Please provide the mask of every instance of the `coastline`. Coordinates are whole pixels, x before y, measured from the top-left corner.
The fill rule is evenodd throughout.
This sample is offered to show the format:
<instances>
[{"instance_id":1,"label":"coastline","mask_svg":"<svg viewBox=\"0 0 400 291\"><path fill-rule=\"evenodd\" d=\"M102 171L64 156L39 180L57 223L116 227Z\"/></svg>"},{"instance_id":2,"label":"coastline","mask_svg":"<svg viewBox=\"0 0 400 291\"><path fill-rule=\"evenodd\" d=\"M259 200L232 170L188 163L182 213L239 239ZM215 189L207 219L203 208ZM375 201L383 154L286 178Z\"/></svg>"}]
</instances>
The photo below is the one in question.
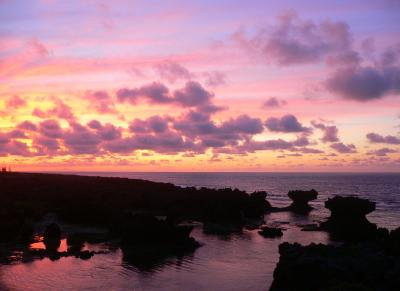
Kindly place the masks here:
<instances>
[{"instance_id":1,"label":"coastline","mask_svg":"<svg viewBox=\"0 0 400 291\"><path fill-rule=\"evenodd\" d=\"M71 256L86 260L99 254L107 254L108 249L96 250L81 249L83 242L100 243L104 246L123 249L123 258L138 267L152 266L152 262L162 261L172 256L181 256L192 252L202 245L195 242L190 235L192 228L191 222L200 220L204 232L214 235L238 232L245 227L267 230L259 234L266 237L277 232L264 229L263 213L272 213L276 211L293 212L289 207L275 209L265 204L268 199L268 195L259 192L249 193L234 189L212 189L188 187L184 188L175 186L169 183L161 183L123 178L90 177L71 175L19 173L7 173L0 176L2 187L2 197L5 202L2 213L4 221L13 222L16 229L22 217L33 225L49 213L56 213L60 220L78 225L102 226L107 230L90 235L74 228L66 229L65 224L59 223L62 234L56 236L56 246L59 241L68 246L62 250L47 248L44 236L38 238L45 246L41 250L29 248L33 240L17 243L22 256L16 259L24 261L47 258L57 260L66 256ZM284 269L281 264L274 273L286 273L285 267L290 270L291 263L303 264L292 259L288 260L287 252L308 252L306 247L293 247L280 248L281 258L285 263ZM379 252L384 248L374 240L363 239L357 242L356 250L373 249ZM279 281L274 280L273 290L290 290L287 285L284 289L279 289ZM146 250L147 257L138 256L137 248ZM19 204L19 213L12 213L14 202ZM9 217L15 220L5 219L7 204L10 212ZM313 257L325 246L316 246ZM327 253L335 253L337 249L328 249ZM390 236L384 236L382 241L389 241ZM300 287L296 290L315 290ZM332 258L328 257L323 262L327 263ZM293 283L300 278L293 277ZM3 252L3 258L9 254ZM174 232L173 239L168 239ZM106 199L108 194L112 199ZM27 226L25 223L18 226ZM138 234L142 237L139 241ZM368 257L368 252L363 254Z\"/></svg>"}]
</instances>

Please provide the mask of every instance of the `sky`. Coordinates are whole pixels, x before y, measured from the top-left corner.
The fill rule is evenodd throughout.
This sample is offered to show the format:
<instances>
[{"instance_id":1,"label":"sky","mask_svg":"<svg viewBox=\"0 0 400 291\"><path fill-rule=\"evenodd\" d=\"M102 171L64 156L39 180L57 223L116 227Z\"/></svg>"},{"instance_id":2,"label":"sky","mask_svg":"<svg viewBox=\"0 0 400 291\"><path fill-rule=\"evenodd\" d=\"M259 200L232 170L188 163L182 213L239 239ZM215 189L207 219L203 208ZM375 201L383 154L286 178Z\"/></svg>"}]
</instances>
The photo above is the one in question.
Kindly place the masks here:
<instances>
[{"instance_id":1,"label":"sky","mask_svg":"<svg viewBox=\"0 0 400 291\"><path fill-rule=\"evenodd\" d=\"M395 0L367 1L363 0L239 1L230 0L174 1L159 1L31 0L0 0L0 164L10 166L15 170L38 171L199 171L338 172L398 172L400 168L400 24L400 2Z\"/></svg>"}]
</instances>

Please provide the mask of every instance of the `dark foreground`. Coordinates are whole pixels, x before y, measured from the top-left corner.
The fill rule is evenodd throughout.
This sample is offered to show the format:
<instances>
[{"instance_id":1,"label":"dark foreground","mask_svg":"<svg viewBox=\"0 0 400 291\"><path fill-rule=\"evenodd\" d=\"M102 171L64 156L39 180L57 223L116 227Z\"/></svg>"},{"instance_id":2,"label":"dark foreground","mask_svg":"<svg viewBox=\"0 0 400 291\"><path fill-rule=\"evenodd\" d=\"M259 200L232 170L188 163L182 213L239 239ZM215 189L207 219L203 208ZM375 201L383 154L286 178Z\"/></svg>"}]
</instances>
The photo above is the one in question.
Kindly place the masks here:
<instances>
[{"instance_id":1,"label":"dark foreground","mask_svg":"<svg viewBox=\"0 0 400 291\"><path fill-rule=\"evenodd\" d=\"M0 207L1 261L6 264L14 260L28 261L47 257L53 260L70 255L85 260L105 251L89 251L82 248L85 243L106 243L110 248L120 248L124 260L143 270L169 257L180 257L192 252L201 245L190 236L192 228L190 221L200 221L203 225L203 231L212 234L239 232L242 228L259 229L258 233L266 238L276 237L278 241L284 229L263 226L264 213L280 211L294 212L298 215L306 215L313 209L307 204L319 194L315 191L292 191L287 194L293 202L289 207L273 208L266 200L267 192L246 193L238 190L225 189L221 190L208 189L182 188L169 184L127 179L38 174L8 173L0 175L2 203ZM318 225L306 225L304 231L326 231L338 244L334 246L316 245L304 246L284 243L280 248L281 257L274 274L273 290L399 290L399 230L389 231L378 228L364 217L376 208L374 203L364 199L336 197L327 201L325 205L331 212L331 218ZM103 231L90 233L77 229L66 229L63 222L81 226L95 226ZM41 241L46 246L42 249L32 249L28 246L35 241ZM61 240L67 243L67 248L59 248ZM56 222L47 218L55 216L59 218Z\"/></svg>"}]
</instances>

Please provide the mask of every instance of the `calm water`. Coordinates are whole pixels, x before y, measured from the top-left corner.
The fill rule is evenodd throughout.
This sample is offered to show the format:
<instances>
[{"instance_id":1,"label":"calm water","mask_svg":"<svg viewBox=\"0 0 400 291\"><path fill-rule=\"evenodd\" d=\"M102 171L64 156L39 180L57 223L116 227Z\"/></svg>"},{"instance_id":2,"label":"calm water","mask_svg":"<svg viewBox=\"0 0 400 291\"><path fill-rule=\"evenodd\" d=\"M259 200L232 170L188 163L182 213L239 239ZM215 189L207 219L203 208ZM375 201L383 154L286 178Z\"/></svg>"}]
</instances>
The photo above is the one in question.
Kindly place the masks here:
<instances>
[{"instance_id":1,"label":"calm water","mask_svg":"<svg viewBox=\"0 0 400 291\"><path fill-rule=\"evenodd\" d=\"M216 188L233 187L248 191L264 190L269 193L268 200L275 206L288 205L290 202L286 195L288 190L316 188L320 194L317 201L312 203L315 208L307 217L284 213L277 213L266 215L266 224L283 226L286 230L283 237L278 239L266 239L258 235L256 231L245 230L242 234L236 234L228 236L205 235L199 225L191 234L204 245L190 255L178 258L169 258L145 269L125 261L120 250L115 250L108 254L96 255L88 261L71 258L62 258L56 262L45 259L28 263L20 263L0 267L0 290L11 290L185 290L267 290L272 281L272 274L278 259L278 245L285 241L307 244L311 242L329 243L329 237L324 232L301 232L298 225L318 222L329 214L323 207L323 202L329 197L336 195L357 195L377 202L377 210L369 215L369 219L381 226L392 228L400 227L400 174L296 174L248 173L84 173L88 175L113 176L146 179L155 181L168 182L183 186L200 186ZM86 245L88 249L102 247Z\"/></svg>"}]
</instances>

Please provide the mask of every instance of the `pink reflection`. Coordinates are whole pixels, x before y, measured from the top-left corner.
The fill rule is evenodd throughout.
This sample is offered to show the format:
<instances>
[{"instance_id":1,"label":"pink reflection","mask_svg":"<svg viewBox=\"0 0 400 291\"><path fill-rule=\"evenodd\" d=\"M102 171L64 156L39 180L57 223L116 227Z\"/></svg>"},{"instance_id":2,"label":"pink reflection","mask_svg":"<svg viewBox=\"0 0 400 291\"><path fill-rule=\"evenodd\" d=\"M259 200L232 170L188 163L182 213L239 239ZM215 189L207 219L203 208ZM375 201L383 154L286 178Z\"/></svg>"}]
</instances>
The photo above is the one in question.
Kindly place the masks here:
<instances>
[{"instance_id":1,"label":"pink reflection","mask_svg":"<svg viewBox=\"0 0 400 291\"><path fill-rule=\"evenodd\" d=\"M29 248L33 250L45 250L46 248L46 247L43 241L43 237L39 237L39 239L38 241L31 244L30 244ZM61 241L60 245L57 249L58 252L66 252L68 249L67 240L65 239L61 239Z\"/></svg>"}]
</instances>

